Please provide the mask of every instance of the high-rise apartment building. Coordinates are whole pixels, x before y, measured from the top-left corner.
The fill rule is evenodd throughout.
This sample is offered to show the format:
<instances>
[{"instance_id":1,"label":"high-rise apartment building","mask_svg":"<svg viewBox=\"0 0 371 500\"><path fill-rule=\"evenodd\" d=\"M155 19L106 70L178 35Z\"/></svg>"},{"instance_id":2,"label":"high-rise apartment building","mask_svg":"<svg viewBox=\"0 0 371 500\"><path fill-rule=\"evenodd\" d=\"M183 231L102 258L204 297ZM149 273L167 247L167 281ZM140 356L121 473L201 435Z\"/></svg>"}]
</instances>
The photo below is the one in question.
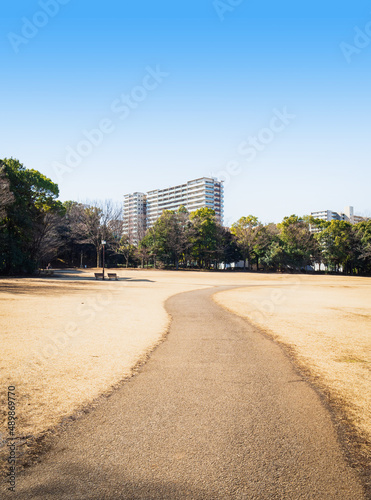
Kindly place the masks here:
<instances>
[{"instance_id":1,"label":"high-rise apartment building","mask_svg":"<svg viewBox=\"0 0 371 500\"><path fill-rule=\"evenodd\" d=\"M142 239L146 230L146 196L144 193L136 192L135 193L124 195L123 220L123 233L128 235L130 242L134 244Z\"/></svg>"},{"instance_id":2,"label":"high-rise apartment building","mask_svg":"<svg viewBox=\"0 0 371 500\"><path fill-rule=\"evenodd\" d=\"M190 212L194 211L200 208L207 207L214 210L218 221L223 225L224 209L224 200L223 183L214 178L203 177L198 179L192 180L184 184L162 189L151 190L147 193L136 193L124 195L124 233L129 235L133 242L139 241L143 236L146 229L152 226L161 215L164 210L178 210L182 205Z\"/></svg>"},{"instance_id":3,"label":"high-rise apartment building","mask_svg":"<svg viewBox=\"0 0 371 500\"><path fill-rule=\"evenodd\" d=\"M194 211L200 208L207 207L215 210L216 216L219 222L223 224L224 208L224 202L223 183L213 178L203 178L192 180L180 185L161 189L152 190L147 193L147 227L151 227L160 216L164 210L178 210L182 205L190 212Z\"/></svg>"}]
</instances>

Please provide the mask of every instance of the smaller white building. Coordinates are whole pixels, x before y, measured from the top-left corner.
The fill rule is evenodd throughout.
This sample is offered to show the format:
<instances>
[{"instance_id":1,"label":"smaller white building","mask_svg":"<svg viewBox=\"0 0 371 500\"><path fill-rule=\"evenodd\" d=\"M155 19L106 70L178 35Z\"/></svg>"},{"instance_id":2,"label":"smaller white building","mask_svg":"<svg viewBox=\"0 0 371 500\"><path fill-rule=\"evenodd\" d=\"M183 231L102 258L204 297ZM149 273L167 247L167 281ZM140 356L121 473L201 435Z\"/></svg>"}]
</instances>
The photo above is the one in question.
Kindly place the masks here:
<instances>
[{"instance_id":1,"label":"smaller white building","mask_svg":"<svg viewBox=\"0 0 371 500\"><path fill-rule=\"evenodd\" d=\"M345 207L343 212L335 212L331 210L327 210L314 212L311 212L311 216L317 219L325 220L326 221L341 220L349 222L352 224L355 224L364 220L367 220L367 218L354 214L354 207L350 206ZM312 225L310 228L311 232L319 232L320 230Z\"/></svg>"}]
</instances>

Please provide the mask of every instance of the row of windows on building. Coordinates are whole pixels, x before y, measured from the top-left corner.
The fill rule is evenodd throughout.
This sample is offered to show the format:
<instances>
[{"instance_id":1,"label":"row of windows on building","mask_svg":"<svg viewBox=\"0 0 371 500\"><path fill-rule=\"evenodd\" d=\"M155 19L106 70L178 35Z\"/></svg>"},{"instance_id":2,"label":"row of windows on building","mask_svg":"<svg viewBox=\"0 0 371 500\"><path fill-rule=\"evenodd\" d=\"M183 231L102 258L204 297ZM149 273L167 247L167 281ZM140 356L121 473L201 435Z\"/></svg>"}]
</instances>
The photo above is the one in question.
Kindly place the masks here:
<instances>
[{"instance_id":1,"label":"row of windows on building","mask_svg":"<svg viewBox=\"0 0 371 500\"><path fill-rule=\"evenodd\" d=\"M123 213L124 227L124 233L128 234L133 241L138 241L147 229L152 226L161 215L164 210L177 210L183 205L189 212L206 207L211 208L215 210L217 220L223 225L224 205L223 183L214 178L203 177L198 179L191 180L184 184L172 187L162 189L152 190L147 193L135 192L124 196L124 209Z\"/></svg>"}]
</instances>

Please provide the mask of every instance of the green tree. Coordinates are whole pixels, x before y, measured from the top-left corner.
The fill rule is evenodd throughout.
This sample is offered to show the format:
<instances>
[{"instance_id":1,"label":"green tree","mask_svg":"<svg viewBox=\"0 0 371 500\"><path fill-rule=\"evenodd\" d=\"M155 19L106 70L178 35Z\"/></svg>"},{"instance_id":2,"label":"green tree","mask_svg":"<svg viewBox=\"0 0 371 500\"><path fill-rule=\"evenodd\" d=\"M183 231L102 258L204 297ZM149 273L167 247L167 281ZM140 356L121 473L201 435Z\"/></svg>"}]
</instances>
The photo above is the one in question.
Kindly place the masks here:
<instances>
[{"instance_id":1,"label":"green tree","mask_svg":"<svg viewBox=\"0 0 371 500\"><path fill-rule=\"evenodd\" d=\"M230 264L234 262L237 262L241 259L241 255L234 237L230 231L230 230L217 224L216 241L215 264L215 268L217 268L219 264L223 263L226 264Z\"/></svg>"},{"instance_id":2,"label":"green tree","mask_svg":"<svg viewBox=\"0 0 371 500\"><path fill-rule=\"evenodd\" d=\"M279 231L276 224L272 223L265 225L260 224L256 228L257 233L253 248L253 253L255 257L257 269L258 271L260 262L264 268L277 269L281 262L280 254L281 255L279 239Z\"/></svg>"},{"instance_id":3,"label":"green tree","mask_svg":"<svg viewBox=\"0 0 371 500\"><path fill-rule=\"evenodd\" d=\"M214 210L205 207L190 213L190 220L192 224L193 230L192 234L190 238L191 242L191 255L197 262L200 267L209 268L211 263L215 258L215 254L217 247L217 237L218 225Z\"/></svg>"},{"instance_id":4,"label":"green tree","mask_svg":"<svg viewBox=\"0 0 371 500\"><path fill-rule=\"evenodd\" d=\"M338 272L341 266L345 273L352 270L352 263L355 259L355 249L352 226L349 222L344 221L335 220L322 225L324 227L319 233L315 233L315 237L319 242L324 263Z\"/></svg>"},{"instance_id":5,"label":"green tree","mask_svg":"<svg viewBox=\"0 0 371 500\"><path fill-rule=\"evenodd\" d=\"M238 248L242 256L244 263L244 270L246 270L246 262L247 264L247 269L250 270L251 268L251 263L254 251L254 248L257 243L258 232L257 227L259 226L259 222L257 217L250 215L246 217L241 217L237 222L232 225L231 229L231 233L235 236Z\"/></svg>"},{"instance_id":6,"label":"green tree","mask_svg":"<svg viewBox=\"0 0 371 500\"><path fill-rule=\"evenodd\" d=\"M14 195L10 189L10 183L6 173L4 164L0 163L0 220L3 225L5 222L4 220L6 216L6 208L14 202Z\"/></svg>"},{"instance_id":7,"label":"green tree","mask_svg":"<svg viewBox=\"0 0 371 500\"><path fill-rule=\"evenodd\" d=\"M279 236L281 243L283 253L282 256L282 263L286 268L300 270L313 263L314 256L317 251L317 244L313 234L310 232L309 221L292 214L290 217L285 217L282 222L277 225L280 232Z\"/></svg>"},{"instance_id":8,"label":"green tree","mask_svg":"<svg viewBox=\"0 0 371 500\"><path fill-rule=\"evenodd\" d=\"M261 260L265 268L273 271L282 270L286 264L286 256L283 248L281 243L279 239L273 239L267 248Z\"/></svg>"},{"instance_id":9,"label":"green tree","mask_svg":"<svg viewBox=\"0 0 371 500\"><path fill-rule=\"evenodd\" d=\"M19 272L30 272L37 267L42 259L51 255L57 250L57 235L54 230L58 219L64 212L63 204L57 200L59 193L58 186L45 176L36 170L25 168L17 159L5 159L0 161L0 165L2 189L0 236L1 245L0 268L3 273L8 274ZM4 203L4 192L7 198L11 192L13 200Z\"/></svg>"},{"instance_id":10,"label":"green tree","mask_svg":"<svg viewBox=\"0 0 371 500\"><path fill-rule=\"evenodd\" d=\"M190 227L189 222L189 214L182 206L177 212L173 211L165 210L153 226L147 233L144 239L156 265L156 259L158 259L166 265L173 265L178 270L180 259L184 257L190 245L189 232Z\"/></svg>"},{"instance_id":11,"label":"green tree","mask_svg":"<svg viewBox=\"0 0 371 500\"><path fill-rule=\"evenodd\" d=\"M358 269L363 273L371 273L371 220L367 220L355 224L352 228L354 236L355 250L357 259L355 264Z\"/></svg>"}]
</instances>

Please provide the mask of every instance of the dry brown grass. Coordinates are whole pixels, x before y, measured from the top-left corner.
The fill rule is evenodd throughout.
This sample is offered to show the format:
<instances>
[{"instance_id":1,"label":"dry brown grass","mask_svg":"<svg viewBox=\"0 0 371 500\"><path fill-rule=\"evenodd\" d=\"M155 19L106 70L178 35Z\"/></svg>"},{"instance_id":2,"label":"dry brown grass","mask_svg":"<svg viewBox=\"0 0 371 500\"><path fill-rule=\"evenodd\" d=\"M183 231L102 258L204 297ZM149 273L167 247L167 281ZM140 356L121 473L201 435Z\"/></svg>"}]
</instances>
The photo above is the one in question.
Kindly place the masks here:
<instances>
[{"instance_id":1,"label":"dry brown grass","mask_svg":"<svg viewBox=\"0 0 371 500\"><path fill-rule=\"evenodd\" d=\"M7 407L7 386L16 386L17 414L16 436L21 440L40 437L49 429L53 429L66 418L87 405L101 394L107 393L119 382L132 375L134 367L160 342L168 327L169 319L163 307L164 301L172 294L200 287L196 285L174 283L170 285L146 275L135 273L119 273L131 279L111 282L95 281L91 272L68 275L64 278L10 279L0 279L0 333L1 339L0 384L1 415L0 424L0 443L9 436L6 427Z\"/></svg>"},{"instance_id":2,"label":"dry brown grass","mask_svg":"<svg viewBox=\"0 0 371 500\"><path fill-rule=\"evenodd\" d=\"M7 436L5 425L6 410L6 390L9 385L17 386L17 436L36 436L55 426L78 409L84 406L132 373L133 368L161 339L169 324L169 319L164 309L165 300L176 293L220 284L244 285L252 280L249 276L217 273L151 271L139 270L119 270L120 281L96 281L92 270L65 272L46 278L0 279L0 330L2 355L0 361L1 435Z\"/></svg>"},{"instance_id":3,"label":"dry brown grass","mask_svg":"<svg viewBox=\"0 0 371 500\"><path fill-rule=\"evenodd\" d=\"M15 384L17 396L17 437L41 436L100 395L106 394L121 381L132 374L134 368L161 340L168 327L169 319L164 308L164 301L172 295L185 291L220 285L236 285L244 288L217 294L217 301L237 313L248 318L294 349L297 355L328 388L346 402L347 411L360 430L370 436L370 326L371 280L367 279L248 274L119 270L121 280L117 282L95 281L92 269L85 272L67 273L61 277L0 280L0 330L2 355L0 361L1 435L6 438L6 388Z\"/></svg>"}]
</instances>

